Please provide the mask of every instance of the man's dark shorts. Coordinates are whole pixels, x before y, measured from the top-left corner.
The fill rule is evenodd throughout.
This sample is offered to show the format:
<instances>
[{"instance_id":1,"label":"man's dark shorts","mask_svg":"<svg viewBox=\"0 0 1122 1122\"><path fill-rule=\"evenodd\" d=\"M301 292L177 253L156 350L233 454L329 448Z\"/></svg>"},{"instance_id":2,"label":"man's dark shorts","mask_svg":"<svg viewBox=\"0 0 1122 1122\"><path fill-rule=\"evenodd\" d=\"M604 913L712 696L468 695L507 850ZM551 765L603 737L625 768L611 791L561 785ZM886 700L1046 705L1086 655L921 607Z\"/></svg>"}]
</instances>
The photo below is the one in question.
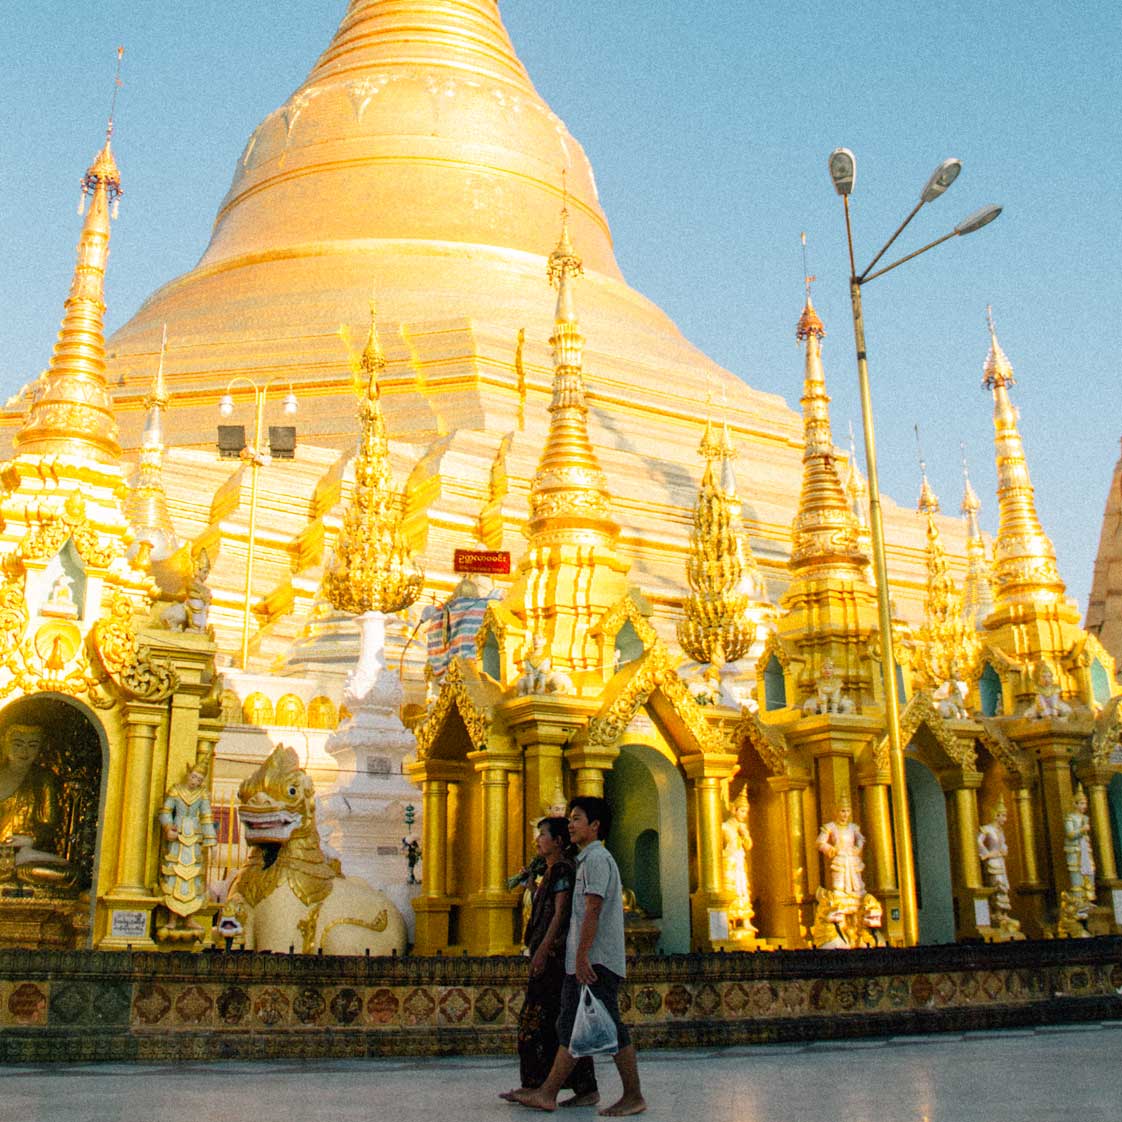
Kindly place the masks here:
<instances>
[{"instance_id":1,"label":"man's dark shorts","mask_svg":"<svg viewBox=\"0 0 1122 1122\"><path fill-rule=\"evenodd\" d=\"M590 987L592 994L603 1003L616 1027L617 1033L618 1049L622 1050L631 1043L630 1033L621 1019L618 1004L618 995L623 979L600 964L593 964L597 979ZM556 1024L559 1043L567 1048L570 1042L579 1003L581 985L573 974L566 974L561 993L560 1010Z\"/></svg>"}]
</instances>

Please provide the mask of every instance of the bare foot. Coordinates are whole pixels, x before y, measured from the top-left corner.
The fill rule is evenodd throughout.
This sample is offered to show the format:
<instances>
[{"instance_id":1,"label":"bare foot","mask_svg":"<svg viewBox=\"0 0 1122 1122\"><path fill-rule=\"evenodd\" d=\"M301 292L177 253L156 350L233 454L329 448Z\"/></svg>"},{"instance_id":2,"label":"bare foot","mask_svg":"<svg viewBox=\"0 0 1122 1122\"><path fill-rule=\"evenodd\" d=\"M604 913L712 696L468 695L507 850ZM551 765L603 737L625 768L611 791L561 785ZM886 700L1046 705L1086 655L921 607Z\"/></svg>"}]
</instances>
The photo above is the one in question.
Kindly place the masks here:
<instances>
[{"instance_id":1,"label":"bare foot","mask_svg":"<svg viewBox=\"0 0 1122 1122\"><path fill-rule=\"evenodd\" d=\"M553 1113L557 1106L556 1099L546 1096L540 1089L530 1090L519 1089L513 1092L513 1101L529 1108Z\"/></svg>"},{"instance_id":2,"label":"bare foot","mask_svg":"<svg viewBox=\"0 0 1122 1122\"><path fill-rule=\"evenodd\" d=\"M642 1096L629 1097L625 1096L612 1105L598 1112L602 1116L627 1116L640 1114L647 1109L647 1105Z\"/></svg>"},{"instance_id":3,"label":"bare foot","mask_svg":"<svg viewBox=\"0 0 1122 1122\"><path fill-rule=\"evenodd\" d=\"M566 1100L558 1102L558 1106L562 1108L592 1106L597 1105L601 1099L597 1091L592 1091L577 1095L574 1095Z\"/></svg>"},{"instance_id":4,"label":"bare foot","mask_svg":"<svg viewBox=\"0 0 1122 1122\"><path fill-rule=\"evenodd\" d=\"M519 1100L515 1097L519 1091L528 1091L528 1088L518 1088L499 1093L498 1098L508 1102L515 1103Z\"/></svg>"}]
</instances>

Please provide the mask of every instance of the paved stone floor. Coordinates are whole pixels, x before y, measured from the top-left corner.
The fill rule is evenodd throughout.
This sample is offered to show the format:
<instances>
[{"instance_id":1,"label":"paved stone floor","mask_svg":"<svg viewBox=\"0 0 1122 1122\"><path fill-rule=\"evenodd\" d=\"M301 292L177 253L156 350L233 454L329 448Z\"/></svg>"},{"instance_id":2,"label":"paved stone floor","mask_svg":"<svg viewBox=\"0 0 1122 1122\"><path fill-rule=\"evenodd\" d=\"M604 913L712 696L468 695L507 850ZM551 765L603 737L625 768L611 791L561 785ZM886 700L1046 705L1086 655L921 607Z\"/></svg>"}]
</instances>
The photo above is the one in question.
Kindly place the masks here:
<instances>
[{"instance_id":1,"label":"paved stone floor","mask_svg":"<svg viewBox=\"0 0 1122 1122\"><path fill-rule=\"evenodd\" d=\"M641 1055L641 1072L650 1107L647 1117L682 1122L1100 1122L1120 1122L1122 1112L1122 1021L1042 1029L896 1037L875 1040L686 1051L651 1051ZM509 1086L517 1068L508 1057L239 1063L167 1066L112 1065L0 1068L0 1122L413 1122L509 1122L538 1115L498 1101L495 1093ZM597 1062L603 1095L614 1096L619 1083L609 1062ZM593 1118L592 1110L565 1111L566 1119Z\"/></svg>"}]
</instances>

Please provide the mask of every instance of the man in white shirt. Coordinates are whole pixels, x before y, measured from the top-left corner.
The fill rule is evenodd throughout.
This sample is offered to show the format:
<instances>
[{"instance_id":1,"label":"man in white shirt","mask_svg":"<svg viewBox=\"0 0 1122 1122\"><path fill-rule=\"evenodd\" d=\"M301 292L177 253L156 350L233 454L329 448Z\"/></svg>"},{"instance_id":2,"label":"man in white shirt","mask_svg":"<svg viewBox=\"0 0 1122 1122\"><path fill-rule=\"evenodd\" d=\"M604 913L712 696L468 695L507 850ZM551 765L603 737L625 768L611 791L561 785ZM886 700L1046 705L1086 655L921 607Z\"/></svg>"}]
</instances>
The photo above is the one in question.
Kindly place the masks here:
<instances>
[{"instance_id":1,"label":"man in white shirt","mask_svg":"<svg viewBox=\"0 0 1122 1122\"><path fill-rule=\"evenodd\" d=\"M516 1093L516 1100L526 1106L550 1112L557 1108L557 1095L576 1062L568 1049L582 985L588 985L594 995L603 1003L616 1026L619 1051L613 1056L624 1087L619 1101L598 1112L605 1116L623 1116L641 1113L647 1108L640 1087L636 1051L618 1008L618 991L626 972L622 894L622 887L616 862L604 845L611 823L611 808L605 800L592 796L576 796L569 804L569 836L579 850L571 919L566 948L566 972L557 1027L560 1046L546 1082L536 1090Z\"/></svg>"}]
</instances>

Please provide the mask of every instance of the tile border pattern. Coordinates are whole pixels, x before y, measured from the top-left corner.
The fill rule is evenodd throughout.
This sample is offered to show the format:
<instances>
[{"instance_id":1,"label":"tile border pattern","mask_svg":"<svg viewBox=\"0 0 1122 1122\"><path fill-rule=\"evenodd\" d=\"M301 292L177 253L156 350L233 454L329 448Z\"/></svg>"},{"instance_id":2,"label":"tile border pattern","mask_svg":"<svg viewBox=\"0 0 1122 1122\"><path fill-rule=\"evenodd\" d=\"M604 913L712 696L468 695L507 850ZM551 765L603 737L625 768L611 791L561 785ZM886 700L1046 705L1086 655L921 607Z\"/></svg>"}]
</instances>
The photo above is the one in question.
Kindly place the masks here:
<instances>
[{"instance_id":1,"label":"tile border pattern","mask_svg":"<svg viewBox=\"0 0 1122 1122\"><path fill-rule=\"evenodd\" d=\"M0 1063L356 1057L378 1055L491 1054L512 1051L527 967L524 958L339 958L272 955L0 950ZM964 945L843 952L814 951L645 957L632 960L620 1005L640 1047L701 1047L1036 1025L1122 1017L1122 937L985 946Z\"/></svg>"}]
</instances>

